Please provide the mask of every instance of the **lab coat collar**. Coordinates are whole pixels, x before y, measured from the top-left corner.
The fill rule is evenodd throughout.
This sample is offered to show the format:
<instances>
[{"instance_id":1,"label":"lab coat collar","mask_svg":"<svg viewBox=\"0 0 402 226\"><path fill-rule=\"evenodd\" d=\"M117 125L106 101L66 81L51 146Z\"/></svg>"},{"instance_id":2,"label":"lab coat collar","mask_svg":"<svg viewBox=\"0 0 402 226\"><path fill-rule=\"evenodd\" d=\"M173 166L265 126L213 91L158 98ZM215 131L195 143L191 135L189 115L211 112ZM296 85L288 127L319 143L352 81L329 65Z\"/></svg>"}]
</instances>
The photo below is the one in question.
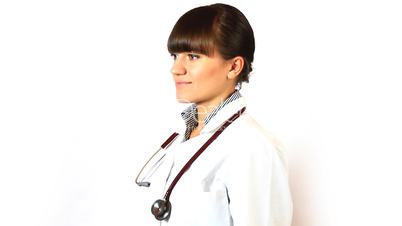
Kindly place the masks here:
<instances>
[{"instance_id":1,"label":"lab coat collar","mask_svg":"<svg viewBox=\"0 0 402 226\"><path fill-rule=\"evenodd\" d=\"M229 103L224 107L220 110L218 112L205 126L200 132L201 134L214 132L229 118L234 114L246 106L246 101L244 97L239 97L239 98Z\"/></svg>"}]
</instances>

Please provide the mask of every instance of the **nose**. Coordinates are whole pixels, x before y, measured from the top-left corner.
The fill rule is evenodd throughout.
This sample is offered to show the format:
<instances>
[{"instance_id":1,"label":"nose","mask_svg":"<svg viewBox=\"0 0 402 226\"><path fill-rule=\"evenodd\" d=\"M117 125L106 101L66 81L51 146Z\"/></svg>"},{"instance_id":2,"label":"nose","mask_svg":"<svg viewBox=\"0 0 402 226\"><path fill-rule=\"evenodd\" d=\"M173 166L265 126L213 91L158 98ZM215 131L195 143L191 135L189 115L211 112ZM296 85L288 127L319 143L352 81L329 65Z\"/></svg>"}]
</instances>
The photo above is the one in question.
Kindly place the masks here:
<instances>
[{"instance_id":1,"label":"nose","mask_svg":"<svg viewBox=\"0 0 402 226\"><path fill-rule=\"evenodd\" d=\"M186 74L186 70L183 59L182 58L179 54L175 60L174 59L173 65L171 69L171 73L176 76L184 75Z\"/></svg>"}]
</instances>

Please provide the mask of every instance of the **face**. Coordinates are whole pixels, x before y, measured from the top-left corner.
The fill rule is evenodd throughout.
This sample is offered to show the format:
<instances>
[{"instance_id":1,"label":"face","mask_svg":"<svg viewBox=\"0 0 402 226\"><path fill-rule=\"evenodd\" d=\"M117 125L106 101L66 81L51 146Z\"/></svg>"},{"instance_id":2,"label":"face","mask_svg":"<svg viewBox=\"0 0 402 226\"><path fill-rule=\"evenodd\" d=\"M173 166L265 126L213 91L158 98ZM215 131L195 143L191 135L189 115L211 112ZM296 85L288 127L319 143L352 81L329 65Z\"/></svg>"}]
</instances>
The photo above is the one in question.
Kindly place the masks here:
<instances>
[{"instance_id":1,"label":"face","mask_svg":"<svg viewBox=\"0 0 402 226\"><path fill-rule=\"evenodd\" d=\"M220 54L216 52L212 56L191 52L172 53L173 62L173 66L171 70L176 86L176 97L179 102L184 103L196 103L197 105L201 105L208 108L212 108L228 97L234 90L235 86L235 81L232 79L228 79L228 74L231 68L231 64L230 60L226 60L221 57Z\"/></svg>"}]
</instances>

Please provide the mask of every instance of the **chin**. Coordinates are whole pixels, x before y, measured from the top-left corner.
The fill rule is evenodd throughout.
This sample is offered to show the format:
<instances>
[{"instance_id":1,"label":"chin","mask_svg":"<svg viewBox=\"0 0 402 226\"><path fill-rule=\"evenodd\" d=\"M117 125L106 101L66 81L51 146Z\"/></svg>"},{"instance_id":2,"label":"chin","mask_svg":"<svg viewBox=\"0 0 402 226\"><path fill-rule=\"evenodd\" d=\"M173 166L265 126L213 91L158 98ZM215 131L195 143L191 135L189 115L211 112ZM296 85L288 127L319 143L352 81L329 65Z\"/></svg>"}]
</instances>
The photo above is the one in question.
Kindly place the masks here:
<instances>
[{"instance_id":1,"label":"chin","mask_svg":"<svg viewBox=\"0 0 402 226\"><path fill-rule=\"evenodd\" d=\"M182 96L176 95L176 100L180 103L192 103L191 99L187 98L184 96Z\"/></svg>"}]
</instances>

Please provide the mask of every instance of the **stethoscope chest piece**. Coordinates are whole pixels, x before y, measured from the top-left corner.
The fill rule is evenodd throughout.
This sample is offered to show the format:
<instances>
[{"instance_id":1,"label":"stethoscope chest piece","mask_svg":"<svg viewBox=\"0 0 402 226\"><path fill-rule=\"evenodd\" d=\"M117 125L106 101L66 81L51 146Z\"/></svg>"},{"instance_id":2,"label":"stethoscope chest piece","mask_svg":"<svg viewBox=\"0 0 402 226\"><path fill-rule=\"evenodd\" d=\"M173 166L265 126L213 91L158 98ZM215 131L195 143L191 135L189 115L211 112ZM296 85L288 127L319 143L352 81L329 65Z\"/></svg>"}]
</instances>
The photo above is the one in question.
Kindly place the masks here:
<instances>
[{"instance_id":1,"label":"stethoscope chest piece","mask_svg":"<svg viewBox=\"0 0 402 226\"><path fill-rule=\"evenodd\" d=\"M168 219L170 215L171 209L171 203L167 200L161 199L159 199L155 201L152 206L151 209L152 214L154 215L156 219L160 221Z\"/></svg>"}]
</instances>

